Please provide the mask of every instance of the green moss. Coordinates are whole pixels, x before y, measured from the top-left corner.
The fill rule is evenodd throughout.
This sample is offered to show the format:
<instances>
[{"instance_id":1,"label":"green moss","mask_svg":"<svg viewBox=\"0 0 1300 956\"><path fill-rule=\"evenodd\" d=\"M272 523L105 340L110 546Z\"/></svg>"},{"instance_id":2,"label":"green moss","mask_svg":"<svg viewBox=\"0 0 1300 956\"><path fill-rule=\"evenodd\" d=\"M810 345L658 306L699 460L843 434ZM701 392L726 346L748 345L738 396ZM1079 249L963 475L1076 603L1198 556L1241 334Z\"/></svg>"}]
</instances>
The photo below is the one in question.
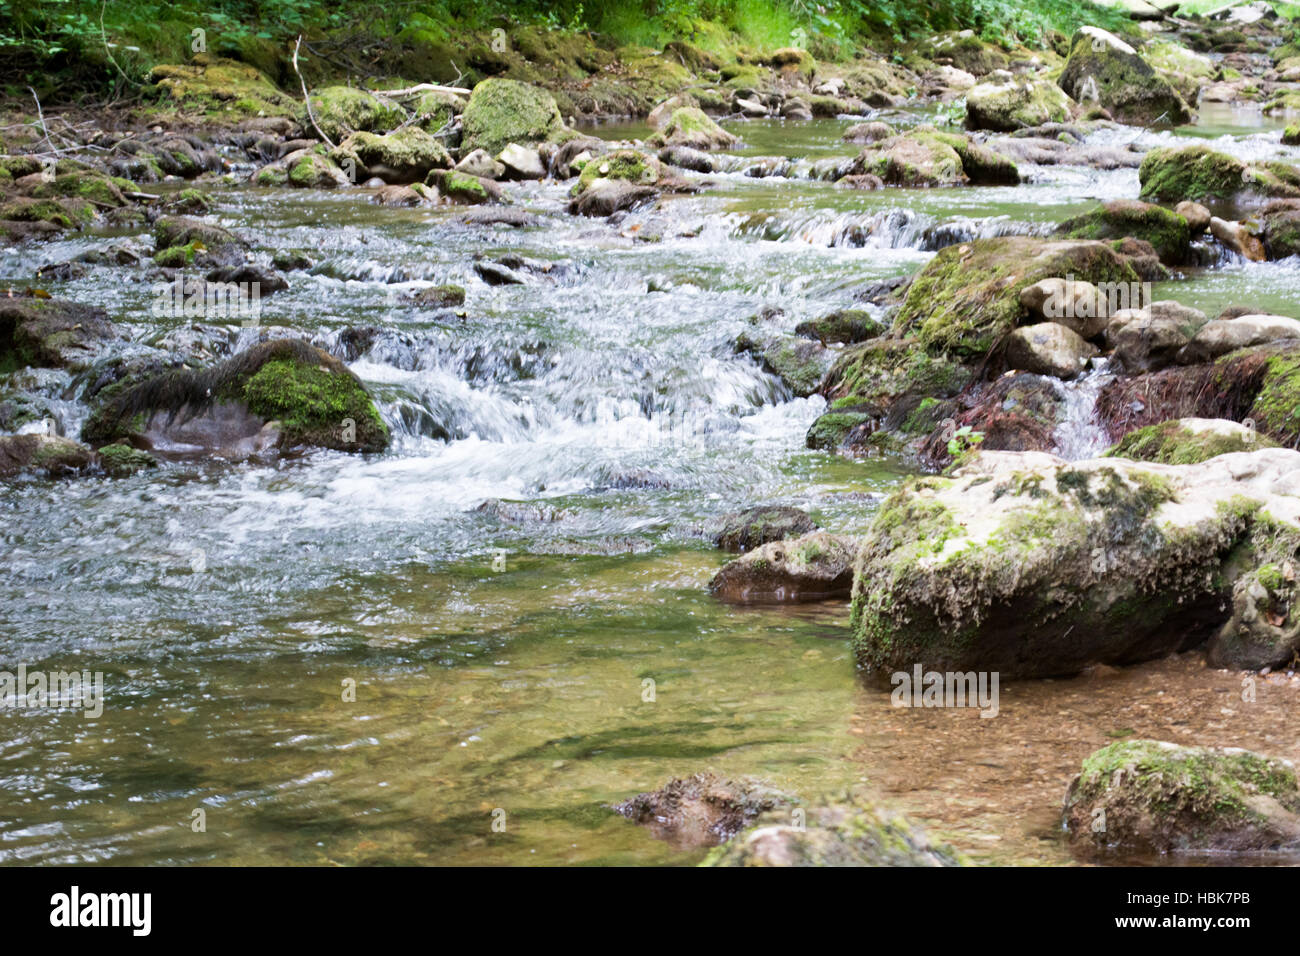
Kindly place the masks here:
<instances>
[{"instance_id":1,"label":"green moss","mask_svg":"<svg viewBox=\"0 0 1300 956\"><path fill-rule=\"evenodd\" d=\"M1142 198L1155 201L1177 202L1185 200L1227 200L1244 193L1267 197L1300 197L1300 171L1286 163L1268 162L1248 165L1226 154L1216 152L1201 144L1179 149L1161 148L1152 150L1145 156L1139 169Z\"/></svg>"},{"instance_id":2,"label":"green moss","mask_svg":"<svg viewBox=\"0 0 1300 956\"><path fill-rule=\"evenodd\" d=\"M659 167L654 159L638 151L629 149L621 149L592 159L584 165L577 183L570 189L570 196L579 196L584 192L598 179L616 180L652 184L659 179Z\"/></svg>"},{"instance_id":3,"label":"green moss","mask_svg":"<svg viewBox=\"0 0 1300 956\"><path fill-rule=\"evenodd\" d=\"M238 396L254 414L268 421L278 421L289 445L329 446L337 442L337 435L345 419L352 419L358 435L382 435L386 444L387 429L370 399L354 378L338 374L322 367L300 363L290 359L266 361L238 392Z\"/></svg>"},{"instance_id":4,"label":"green moss","mask_svg":"<svg viewBox=\"0 0 1300 956\"><path fill-rule=\"evenodd\" d=\"M148 468L158 467L158 460L149 452L136 449L125 443L114 443L100 448L98 452L101 466L110 477L126 477Z\"/></svg>"},{"instance_id":5,"label":"green moss","mask_svg":"<svg viewBox=\"0 0 1300 956\"><path fill-rule=\"evenodd\" d=\"M194 242L162 249L154 254L154 262L161 267L174 268L180 268L193 263L201 244Z\"/></svg>"},{"instance_id":6,"label":"green moss","mask_svg":"<svg viewBox=\"0 0 1300 956\"><path fill-rule=\"evenodd\" d=\"M1120 200L1109 202L1090 212L1068 219L1058 227L1057 232L1068 238L1107 240L1132 237L1150 242L1163 262L1176 263L1185 261L1190 247L1190 231L1187 221L1181 215L1157 205L1133 201Z\"/></svg>"},{"instance_id":7,"label":"green moss","mask_svg":"<svg viewBox=\"0 0 1300 956\"><path fill-rule=\"evenodd\" d=\"M475 86L462 117L463 130L462 147L465 151L481 148L494 156L510 143L528 144L562 139L567 132L554 97L544 90L514 80L491 77Z\"/></svg>"},{"instance_id":8,"label":"green moss","mask_svg":"<svg viewBox=\"0 0 1300 956\"><path fill-rule=\"evenodd\" d=\"M1178 465L1199 463L1219 455L1275 447L1275 443L1263 435L1253 433L1245 434L1235 430L1226 434L1213 431L1194 431L1184 426L1176 419L1138 429L1125 435L1120 441L1105 452L1105 456Z\"/></svg>"},{"instance_id":9,"label":"green moss","mask_svg":"<svg viewBox=\"0 0 1300 956\"><path fill-rule=\"evenodd\" d=\"M1293 445L1300 436L1300 355L1284 354L1269 357L1262 383L1251 410L1251 417L1255 420L1257 429L1268 434L1284 444Z\"/></svg>"},{"instance_id":10,"label":"green moss","mask_svg":"<svg viewBox=\"0 0 1300 956\"><path fill-rule=\"evenodd\" d=\"M1092 282L1136 283L1139 277L1125 260L1105 245L1064 241L1056 244L1026 237L1002 237L949 246L941 250L913 281L893 326L895 334L914 333L928 350L949 353L964 359L982 359L1001 337L1015 327L1023 311L1019 298L1020 290L1041 279L1069 275Z\"/></svg>"},{"instance_id":11,"label":"green moss","mask_svg":"<svg viewBox=\"0 0 1300 956\"><path fill-rule=\"evenodd\" d=\"M849 433L858 426L872 421L872 416L861 412L836 412L824 413L815 420L806 436L806 446L815 449L833 450L841 446Z\"/></svg>"},{"instance_id":12,"label":"green moss","mask_svg":"<svg viewBox=\"0 0 1300 956\"><path fill-rule=\"evenodd\" d=\"M317 91L312 98L313 113L322 131L333 140L338 141L357 131L373 132L391 130L405 120L406 114L396 103L359 89L343 86L334 86ZM304 112L305 125L311 126Z\"/></svg>"},{"instance_id":13,"label":"green moss","mask_svg":"<svg viewBox=\"0 0 1300 956\"><path fill-rule=\"evenodd\" d=\"M452 170L440 179L440 188L444 195L454 200L476 203L486 202L490 197L482 182L476 177Z\"/></svg>"}]
</instances>

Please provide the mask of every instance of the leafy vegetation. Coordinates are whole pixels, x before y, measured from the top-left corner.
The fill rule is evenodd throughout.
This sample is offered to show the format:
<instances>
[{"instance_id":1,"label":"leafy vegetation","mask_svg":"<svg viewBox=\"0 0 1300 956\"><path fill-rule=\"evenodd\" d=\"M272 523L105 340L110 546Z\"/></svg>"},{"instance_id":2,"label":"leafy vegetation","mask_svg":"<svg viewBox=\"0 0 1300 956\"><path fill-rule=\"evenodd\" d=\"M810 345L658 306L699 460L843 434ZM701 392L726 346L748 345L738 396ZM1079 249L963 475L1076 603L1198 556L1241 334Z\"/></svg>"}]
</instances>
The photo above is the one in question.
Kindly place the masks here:
<instances>
[{"instance_id":1,"label":"leafy vegetation","mask_svg":"<svg viewBox=\"0 0 1300 956\"><path fill-rule=\"evenodd\" d=\"M859 46L899 43L945 30L972 29L985 39L1010 46L1017 42L1042 46L1052 29L1068 33L1084 21L1119 28L1128 23L1119 12L1086 2L1063 0L950 0L926 5L900 0L580 0L491 0L471 3L460 0L398 0L392 3L343 5L319 0L0 0L0 63L6 76L23 80L12 94L28 83L51 86L53 77L85 87L121 87L140 81L153 64L186 61L200 44L209 51L255 61L257 47L281 56L300 33L310 40L326 36L395 38L415 23L425 35L452 37L465 31L534 26L589 32L611 48L632 44L657 47L678 38L715 50L729 38L764 49L803 46L824 57L851 55Z\"/></svg>"}]
</instances>

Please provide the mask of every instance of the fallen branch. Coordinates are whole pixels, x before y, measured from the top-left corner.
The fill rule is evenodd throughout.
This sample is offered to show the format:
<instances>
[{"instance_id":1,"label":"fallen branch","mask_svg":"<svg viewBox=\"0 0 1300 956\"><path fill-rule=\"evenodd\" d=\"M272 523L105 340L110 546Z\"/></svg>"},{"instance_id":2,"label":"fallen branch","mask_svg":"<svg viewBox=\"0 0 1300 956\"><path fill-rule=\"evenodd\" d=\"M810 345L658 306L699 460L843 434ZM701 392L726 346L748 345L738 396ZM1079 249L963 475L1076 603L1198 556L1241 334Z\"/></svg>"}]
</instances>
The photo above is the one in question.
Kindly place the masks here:
<instances>
[{"instance_id":1,"label":"fallen branch","mask_svg":"<svg viewBox=\"0 0 1300 956\"><path fill-rule=\"evenodd\" d=\"M44 119L43 112L38 96L33 87L27 86L34 99L38 113L38 117L39 123L44 133L46 142L50 149L51 153L57 154L59 151L54 145L50 139L49 131Z\"/></svg>"},{"instance_id":2,"label":"fallen branch","mask_svg":"<svg viewBox=\"0 0 1300 956\"><path fill-rule=\"evenodd\" d=\"M315 118L306 85L298 66L298 59L299 49L302 39L301 33L296 40L292 61L292 66L300 81L308 116L313 127L322 140L329 144L330 148L337 148L335 143L321 130Z\"/></svg>"},{"instance_id":3,"label":"fallen branch","mask_svg":"<svg viewBox=\"0 0 1300 956\"><path fill-rule=\"evenodd\" d=\"M461 87L424 83L404 89L396 90L366 90L374 95L392 98L401 98L427 92L437 92L458 95L470 95L472 91Z\"/></svg>"}]
</instances>

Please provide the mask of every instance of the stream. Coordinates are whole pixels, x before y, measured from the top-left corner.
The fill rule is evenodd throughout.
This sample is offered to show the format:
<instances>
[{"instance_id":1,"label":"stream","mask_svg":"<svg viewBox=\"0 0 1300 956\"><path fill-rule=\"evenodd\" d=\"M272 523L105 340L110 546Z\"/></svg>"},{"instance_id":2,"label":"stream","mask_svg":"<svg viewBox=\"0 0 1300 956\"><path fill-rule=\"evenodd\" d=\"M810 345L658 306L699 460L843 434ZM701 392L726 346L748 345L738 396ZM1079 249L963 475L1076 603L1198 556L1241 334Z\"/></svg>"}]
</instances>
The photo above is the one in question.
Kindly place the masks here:
<instances>
[{"instance_id":1,"label":"stream","mask_svg":"<svg viewBox=\"0 0 1300 956\"><path fill-rule=\"evenodd\" d=\"M854 461L804 447L804 435L826 402L797 397L731 344L761 307L781 307L780 328L842 308L869 282L915 271L941 246L981 236L1040 233L1106 199L1137 197L1137 171L1035 166L1022 186L853 192L817 178L818 165L858 153L839 138L849 120L728 122L745 143L705 193L671 198L612 224L567 215L565 184L519 184L511 193L537 220L523 229L462 224L458 207L380 208L360 190L310 192L217 186L219 224L314 261L263 305L262 324L335 336L346 326L379 326L377 345L350 367L367 383L396 439L387 454L364 458L326 451L259 464L184 463L118 480L18 481L0 485L0 628L9 664L104 671L105 713L96 721L68 711L7 711L0 741L0 864L694 864L705 851L675 849L611 812L609 805L699 770L758 777L808 798L861 783L982 863L1075 863L1061 838L1058 809L1070 777L1091 750L1127 735L1249 748L1300 761L1300 679L1285 673L1262 679L1257 703L1241 704L1239 675L1209 670L1192 656L1004 687L999 720L960 710L893 710L887 691L861 683L848 645L848 604L738 608L712 600L705 584L728 557L708 544L707 527L721 515L763 502L797 505L830 530L858 532L910 468L888 457ZM1224 262L1155 289L1210 314L1237 300L1300 316L1300 263ZM153 343L184 323L155 320L145 272L97 266L82 278L47 284L52 295L100 305L140 343ZM1187 130L1124 134L1157 145L1199 137L1234 155L1299 157L1258 114L1211 110ZM1087 457L1106 447L1090 417L1104 366L1067 386L1066 457ZM109 230L5 251L0 278L16 279L133 230ZM465 318L438 317L401 302L402 294L449 281L466 287ZM509 255L529 262L523 285L487 285L473 263ZM86 407L57 402L61 431L76 435ZM631 122L592 129L610 140L648 133ZM746 175L771 157L789 175ZM932 119L919 111L883 117L898 124ZM33 385L59 394L65 372Z\"/></svg>"}]
</instances>

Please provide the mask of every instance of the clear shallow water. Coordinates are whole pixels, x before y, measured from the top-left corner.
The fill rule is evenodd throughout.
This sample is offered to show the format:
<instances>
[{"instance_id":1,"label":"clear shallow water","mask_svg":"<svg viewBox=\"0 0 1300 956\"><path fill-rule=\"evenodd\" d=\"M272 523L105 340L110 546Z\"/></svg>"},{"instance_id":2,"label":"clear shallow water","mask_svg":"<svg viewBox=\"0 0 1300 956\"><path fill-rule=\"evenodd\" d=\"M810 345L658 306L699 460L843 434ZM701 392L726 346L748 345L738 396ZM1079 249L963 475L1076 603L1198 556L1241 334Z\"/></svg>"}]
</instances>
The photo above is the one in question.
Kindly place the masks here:
<instances>
[{"instance_id":1,"label":"clear shallow water","mask_svg":"<svg viewBox=\"0 0 1300 956\"><path fill-rule=\"evenodd\" d=\"M697 769L758 776L812 798L866 778L898 806L931 822L968 851L1017 862L1067 862L1049 822L1088 735L1066 751L1048 745L1072 711L1044 681L1015 698L1019 722L981 721L961 744L968 767L982 767L991 723L1019 734L1008 780L1035 779L1034 799L936 758L936 715L899 717L884 694L857 683L847 642L847 607L735 609L711 601L704 586L724 559L702 537L717 515L762 501L797 504L831 530L856 531L907 470L896 461L851 462L803 448L803 435L824 403L797 398L730 345L762 306L780 306L779 329L847 305L864 284L919 268L941 244L979 235L1038 232L1102 199L1137 195L1137 172L1044 168L1020 188L845 192L807 174L815 161L853 156L839 121L736 123L746 141L737 158L793 157L793 178L716 174L709 193L672 199L613 225L564 215L564 186L516 186L515 195L539 220L523 230L463 225L459 209L377 209L362 191L328 194L219 189L219 221L273 249L302 251L316 264L264 303L263 324L330 337L349 324L387 330L353 368L371 387L397 438L391 452L368 460L325 452L265 465L180 464L122 481L20 482L0 488L0 633L6 666L105 670L106 711L98 722L61 712L9 713L0 756L0 862L428 863L692 863L698 855L674 850L606 810L608 804ZM44 283L53 293L103 305L141 343L174 330L150 316L153 295L143 270L105 269L68 283ZM1289 315L1300 311L1288 265L1224 267L1168 289L1189 304L1256 291ZM103 240L83 237L17 250L3 278L21 278ZM446 281L468 289L464 318L402 305L401 294ZM524 286L489 286L473 271L474 258L509 254L535 262ZM74 384L55 375L48 386L69 434L80 425ZM1215 727L1191 717L1182 729L1204 743ZM197 808L207 811L207 833L189 828ZM492 832L495 809L506 811L506 832ZM356 681L356 702L342 700L345 681ZM1233 148L1277 150L1248 138Z\"/></svg>"}]
</instances>

